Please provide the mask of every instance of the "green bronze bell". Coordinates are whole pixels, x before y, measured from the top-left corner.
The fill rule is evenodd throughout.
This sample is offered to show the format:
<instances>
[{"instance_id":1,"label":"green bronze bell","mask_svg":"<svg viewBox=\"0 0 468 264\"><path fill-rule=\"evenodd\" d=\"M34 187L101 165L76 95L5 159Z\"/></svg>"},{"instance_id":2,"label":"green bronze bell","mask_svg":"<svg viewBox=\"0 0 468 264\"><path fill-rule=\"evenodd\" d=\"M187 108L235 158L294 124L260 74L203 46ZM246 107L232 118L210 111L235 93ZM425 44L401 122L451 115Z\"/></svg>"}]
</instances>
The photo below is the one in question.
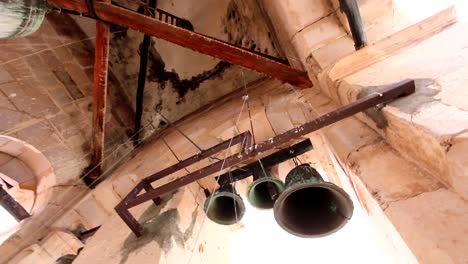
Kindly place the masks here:
<instances>
[{"instance_id":1,"label":"green bronze bell","mask_svg":"<svg viewBox=\"0 0 468 264\"><path fill-rule=\"evenodd\" d=\"M7 38L28 36L36 31L42 23L49 8L46 0L30 0L26 1L22 0L11 0L7 1L0 1L0 38Z\"/></svg>"},{"instance_id":2,"label":"green bronze bell","mask_svg":"<svg viewBox=\"0 0 468 264\"><path fill-rule=\"evenodd\" d=\"M279 179L272 177L271 173L263 170L256 170L253 174L254 178L254 182L250 184L247 190L247 198L250 204L255 207L261 209L269 209L273 208L276 200L279 196L285 189L284 183Z\"/></svg>"},{"instance_id":3,"label":"green bronze bell","mask_svg":"<svg viewBox=\"0 0 468 264\"><path fill-rule=\"evenodd\" d=\"M244 203L242 199L237 193L235 189L232 185L228 184L221 187L207 198L204 204L204 210L208 218L214 222L223 225L231 225L241 220L244 215L245 211L245 207Z\"/></svg>"},{"instance_id":4,"label":"green bronze bell","mask_svg":"<svg viewBox=\"0 0 468 264\"><path fill-rule=\"evenodd\" d=\"M314 168L307 164L303 164L296 167L289 172L285 180L286 188L284 192L278 197L274 206L274 215L277 222L283 229L292 234L301 237L322 237L334 233L344 226L352 216L354 207L351 198L343 189L332 183L325 182L321 176Z\"/></svg>"}]
</instances>

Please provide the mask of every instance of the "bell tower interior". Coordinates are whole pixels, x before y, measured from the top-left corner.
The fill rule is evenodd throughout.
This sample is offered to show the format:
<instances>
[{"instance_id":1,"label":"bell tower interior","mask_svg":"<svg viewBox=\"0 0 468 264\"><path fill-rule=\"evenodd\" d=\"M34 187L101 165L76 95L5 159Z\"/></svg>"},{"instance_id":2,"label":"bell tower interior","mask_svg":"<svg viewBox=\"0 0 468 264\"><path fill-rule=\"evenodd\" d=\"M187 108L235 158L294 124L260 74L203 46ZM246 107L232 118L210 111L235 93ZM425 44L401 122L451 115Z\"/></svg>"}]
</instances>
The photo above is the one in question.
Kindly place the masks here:
<instances>
[{"instance_id":1,"label":"bell tower interior","mask_svg":"<svg viewBox=\"0 0 468 264\"><path fill-rule=\"evenodd\" d=\"M468 263L468 43L468 4L463 0L113 0L14 0L0 2L0 263L25 264L157 263L161 264L286 263Z\"/></svg>"}]
</instances>

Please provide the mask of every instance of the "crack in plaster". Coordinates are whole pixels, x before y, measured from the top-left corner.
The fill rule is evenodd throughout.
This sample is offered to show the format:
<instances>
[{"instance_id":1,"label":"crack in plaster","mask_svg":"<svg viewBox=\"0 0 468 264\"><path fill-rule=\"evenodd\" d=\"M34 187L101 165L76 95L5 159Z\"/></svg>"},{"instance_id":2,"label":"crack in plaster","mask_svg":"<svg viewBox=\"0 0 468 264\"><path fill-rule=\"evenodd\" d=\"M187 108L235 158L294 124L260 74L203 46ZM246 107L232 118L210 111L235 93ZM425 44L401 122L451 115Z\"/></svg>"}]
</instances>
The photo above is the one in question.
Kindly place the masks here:
<instances>
[{"instance_id":1,"label":"crack in plaster","mask_svg":"<svg viewBox=\"0 0 468 264\"><path fill-rule=\"evenodd\" d=\"M387 201L382 204L379 202L381 201L376 199L384 212L385 212L388 207L396 202L405 201L409 199L416 198L416 197L426 193L430 193L435 192L442 189L447 189L442 186L436 189L429 191L427 191L419 192L409 196L397 199L391 201ZM372 195L374 196L373 192Z\"/></svg>"},{"instance_id":2,"label":"crack in plaster","mask_svg":"<svg viewBox=\"0 0 468 264\"><path fill-rule=\"evenodd\" d=\"M306 25L301 29L294 33L292 37L290 38L290 42L292 42L296 35L304 30L310 26L323 20L335 14L340 8L341 7L339 7L332 10L326 15L320 18L319 19L309 23Z\"/></svg>"},{"instance_id":3,"label":"crack in plaster","mask_svg":"<svg viewBox=\"0 0 468 264\"><path fill-rule=\"evenodd\" d=\"M345 160L345 162L346 164L349 160L352 154L359 152L362 149L366 147L378 144L384 141L383 140L383 139L379 137L370 142L366 143L362 145L356 149L350 152L347 156ZM351 163L349 166L352 167Z\"/></svg>"}]
</instances>

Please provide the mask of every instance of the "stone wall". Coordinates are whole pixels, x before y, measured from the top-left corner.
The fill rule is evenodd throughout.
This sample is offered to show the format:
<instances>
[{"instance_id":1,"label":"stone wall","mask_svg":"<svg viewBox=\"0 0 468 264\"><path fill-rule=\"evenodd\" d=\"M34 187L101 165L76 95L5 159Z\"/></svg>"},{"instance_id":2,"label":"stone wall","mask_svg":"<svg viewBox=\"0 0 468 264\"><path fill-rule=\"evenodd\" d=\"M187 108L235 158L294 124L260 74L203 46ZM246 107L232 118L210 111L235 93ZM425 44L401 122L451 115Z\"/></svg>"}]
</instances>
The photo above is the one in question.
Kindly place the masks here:
<instances>
[{"instance_id":1,"label":"stone wall","mask_svg":"<svg viewBox=\"0 0 468 264\"><path fill-rule=\"evenodd\" d=\"M353 49L346 26L346 19L341 13L330 11L329 4L337 8L337 2L316 1L298 4L268 1L268 7L276 31L289 33L284 41L295 48L315 84L321 91L310 97L311 106L318 113L325 113L335 106L348 103L385 85L405 79L416 79L416 94L387 106L382 112L359 114L357 118L335 124L324 130L325 135L340 163L347 173L362 204L371 215L382 215L374 220L389 219L420 263L463 263L467 261L467 256L463 249L468 243L462 234L467 231L466 173L467 169L466 156L458 153L465 148L464 137L468 125L464 102L459 98L464 98L466 81L464 74L466 65L465 39L460 41L461 32L467 31L465 19L437 34L433 32L431 37L423 41L419 39L409 43L409 48L396 51L394 57L390 51L379 50L380 40L386 41L403 28L435 14L455 2L426 1L418 2L419 12L403 1L363 1L360 6L371 46L360 53L353 54ZM387 56L382 56L381 62L372 63L364 69L339 79L331 77L341 59L366 54L360 58L376 56L381 52ZM454 9L446 9L438 21L451 19ZM412 37L427 26L422 25L413 31ZM316 17L307 15L313 11ZM345 65L351 69L357 65ZM448 217L452 224L446 224Z\"/></svg>"},{"instance_id":2,"label":"stone wall","mask_svg":"<svg viewBox=\"0 0 468 264\"><path fill-rule=\"evenodd\" d=\"M37 32L26 38L0 39L0 132L2 136L0 140L0 155L9 155L26 164L35 177L35 184L31 186L23 186L11 194L16 198L31 212L33 216L21 222L19 226L7 234L2 234L2 242L7 236L11 237L1 245L2 255L7 257L35 242L48 233L48 227L62 211L72 205L71 200L78 199L87 193L88 189L79 178L89 164L91 144L91 115L94 50L93 43L94 21L78 18L81 25L69 15L51 12ZM128 115L129 107L119 99L119 84L110 74L109 113L106 122L106 154L127 140L127 131L132 128L133 114ZM105 161L112 164L134 146L124 144ZM19 169L4 168L4 173L19 173ZM28 189L30 193L27 197L23 196Z\"/></svg>"},{"instance_id":3,"label":"stone wall","mask_svg":"<svg viewBox=\"0 0 468 264\"><path fill-rule=\"evenodd\" d=\"M166 126L168 122L157 113L160 112L172 122L176 121L192 112L243 85L264 75L229 63L153 37L148 56L148 68L143 103L142 127L144 136L148 136L155 131ZM220 1L206 0L194 2L187 0L181 1L164 1L158 2L158 8L191 22L196 32L252 50L273 56L278 57L278 45L274 43L266 23L255 0L242 1L234 0L224 0ZM110 65L115 69L117 78L124 88L126 96L131 102L135 101L140 59L139 51L144 35L138 32L115 27L115 34L111 40ZM138 5L133 1L119 1L137 11Z\"/></svg>"}]
</instances>

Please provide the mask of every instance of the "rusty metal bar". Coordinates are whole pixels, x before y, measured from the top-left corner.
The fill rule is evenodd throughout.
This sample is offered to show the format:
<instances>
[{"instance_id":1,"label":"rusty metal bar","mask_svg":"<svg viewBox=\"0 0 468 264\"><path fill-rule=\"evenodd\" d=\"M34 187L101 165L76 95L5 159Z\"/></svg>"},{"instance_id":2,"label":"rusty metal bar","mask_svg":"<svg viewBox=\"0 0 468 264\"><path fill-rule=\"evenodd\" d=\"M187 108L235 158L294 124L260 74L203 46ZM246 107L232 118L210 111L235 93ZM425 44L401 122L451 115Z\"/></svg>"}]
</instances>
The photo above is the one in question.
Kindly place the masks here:
<instances>
[{"instance_id":1,"label":"rusty metal bar","mask_svg":"<svg viewBox=\"0 0 468 264\"><path fill-rule=\"evenodd\" d=\"M412 93L415 91L415 85L413 80L410 81L406 80L390 86L378 92L369 95L354 102L339 108L336 110L322 116L303 125L290 130L255 146L255 153L261 153L276 147L279 147L291 141L292 138L298 138L305 135L343 119L365 110L369 108Z\"/></svg>"},{"instance_id":2,"label":"rusty metal bar","mask_svg":"<svg viewBox=\"0 0 468 264\"><path fill-rule=\"evenodd\" d=\"M279 148L287 143L331 124L360 112L376 105L383 104L398 98L415 92L415 82L411 80L406 80L369 95L329 113L279 135L251 148L246 144L243 152L229 157L224 160L216 162L192 173L156 188L140 195L134 196L140 191L131 191L132 196L127 196L115 209L137 236L141 236L141 227L129 212L128 209L142 203L158 197L164 194L218 172L225 170L240 163L250 159L272 149ZM175 171L183 168L199 160L201 158L197 155L184 161L184 166L179 165L180 163L174 165L145 179L149 182L160 179ZM204 152L217 150L219 153L221 144L226 147L224 142ZM198 155L205 156L210 156L203 152ZM235 141L239 142L239 138Z\"/></svg>"},{"instance_id":3,"label":"rusty metal bar","mask_svg":"<svg viewBox=\"0 0 468 264\"><path fill-rule=\"evenodd\" d=\"M236 145L240 143L246 142L246 145L250 146L251 138L250 132L247 131L236 136L219 144L186 159L181 161L178 163L163 170L145 178L144 180L148 182L153 182L184 168L190 165L207 158L221 151L222 150L226 149L230 146Z\"/></svg>"},{"instance_id":4,"label":"rusty metal bar","mask_svg":"<svg viewBox=\"0 0 468 264\"><path fill-rule=\"evenodd\" d=\"M306 72L292 68L288 65L251 51L211 37L182 28L162 22L157 19L147 17L136 12L107 3L98 2L94 2L94 9L99 18L104 21L133 29L155 37L163 39L176 44L213 57L263 73L300 88L309 88L313 85ZM85 4L84 0L48 0L49 3L56 5L62 8L82 13L88 13L88 9Z\"/></svg>"},{"instance_id":5,"label":"rusty metal bar","mask_svg":"<svg viewBox=\"0 0 468 264\"><path fill-rule=\"evenodd\" d=\"M223 174L217 177L217 181L219 185L229 184L235 181L241 180L253 175L255 170L262 170L260 163L260 161L266 171L270 169L277 164L281 163L290 159L298 156L304 153L313 149L313 148L310 138L289 147L278 151L266 157L235 170L228 173Z\"/></svg>"},{"instance_id":6,"label":"rusty metal bar","mask_svg":"<svg viewBox=\"0 0 468 264\"><path fill-rule=\"evenodd\" d=\"M120 203L114 208L118 214L121 218L127 225L137 237L141 237L143 229L136 219L133 216L125 206Z\"/></svg>"}]
</instances>

